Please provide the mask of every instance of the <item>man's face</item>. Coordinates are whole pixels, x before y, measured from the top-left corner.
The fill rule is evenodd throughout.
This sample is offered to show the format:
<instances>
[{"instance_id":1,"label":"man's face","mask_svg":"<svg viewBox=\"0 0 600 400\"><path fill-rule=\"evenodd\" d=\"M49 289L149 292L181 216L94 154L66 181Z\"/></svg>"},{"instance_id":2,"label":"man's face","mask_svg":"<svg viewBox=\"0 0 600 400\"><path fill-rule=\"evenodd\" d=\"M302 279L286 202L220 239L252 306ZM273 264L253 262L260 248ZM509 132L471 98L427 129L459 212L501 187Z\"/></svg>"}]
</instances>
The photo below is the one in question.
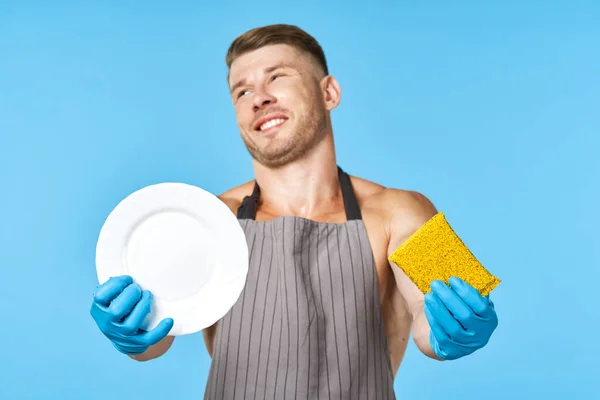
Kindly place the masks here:
<instances>
[{"instance_id":1,"label":"man's face","mask_svg":"<svg viewBox=\"0 0 600 400\"><path fill-rule=\"evenodd\" d=\"M276 168L299 159L317 144L324 135L327 125L327 109L320 83L321 73L316 64L311 63L310 58L291 47L286 45L271 45L245 54L236 59L231 66L229 81L238 126L245 144L252 157L264 166Z\"/></svg>"}]
</instances>

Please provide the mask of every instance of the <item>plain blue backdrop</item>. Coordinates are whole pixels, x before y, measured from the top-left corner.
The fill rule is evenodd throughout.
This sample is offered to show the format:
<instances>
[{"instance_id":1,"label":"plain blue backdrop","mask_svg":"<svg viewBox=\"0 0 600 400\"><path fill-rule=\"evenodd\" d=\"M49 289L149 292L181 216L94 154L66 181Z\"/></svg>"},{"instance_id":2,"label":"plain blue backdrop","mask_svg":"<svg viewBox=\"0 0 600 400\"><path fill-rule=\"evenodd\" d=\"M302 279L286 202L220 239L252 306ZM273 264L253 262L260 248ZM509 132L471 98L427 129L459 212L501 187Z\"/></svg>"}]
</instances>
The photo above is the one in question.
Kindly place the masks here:
<instances>
[{"instance_id":1,"label":"plain blue backdrop","mask_svg":"<svg viewBox=\"0 0 600 400\"><path fill-rule=\"evenodd\" d=\"M394 385L399 399L583 399L598 391L599 352L598 273L598 219L600 127L600 9L598 1L396 2L296 2L248 2L152 1L0 1L0 211L0 309L0 399L201 399L210 363L201 334L180 337L163 358L140 364L118 353L101 334L88 313L97 282L94 259L97 236L106 216L123 197L146 185L167 181L194 183L216 194L253 177L248 155L240 139L226 85L225 51L233 38L250 28L273 23L295 23L319 39L343 91L341 106L332 115L340 165L350 173L390 186L421 191L435 203L483 264L503 281L492 294L501 322L488 347L465 359L441 364L426 358L411 343Z\"/></svg>"}]
</instances>

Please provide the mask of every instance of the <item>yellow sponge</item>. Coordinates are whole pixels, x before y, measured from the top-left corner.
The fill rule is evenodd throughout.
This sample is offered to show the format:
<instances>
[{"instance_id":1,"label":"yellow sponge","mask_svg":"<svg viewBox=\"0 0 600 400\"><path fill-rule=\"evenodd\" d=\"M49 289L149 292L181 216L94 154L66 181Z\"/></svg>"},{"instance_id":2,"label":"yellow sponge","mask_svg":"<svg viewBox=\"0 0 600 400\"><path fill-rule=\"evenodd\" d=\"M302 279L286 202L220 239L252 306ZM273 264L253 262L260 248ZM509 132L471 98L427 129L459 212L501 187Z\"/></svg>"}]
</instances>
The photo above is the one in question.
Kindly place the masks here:
<instances>
[{"instance_id":1,"label":"yellow sponge","mask_svg":"<svg viewBox=\"0 0 600 400\"><path fill-rule=\"evenodd\" d=\"M454 276L461 279L478 290L482 296L487 296L501 281L487 271L478 261L457 235L448 223L443 213L439 212L422 226L406 241L401 245L389 256L389 260L397 265L420 290L424 294L430 291L430 285L433 280L441 280L448 284L449 277Z\"/></svg>"}]
</instances>

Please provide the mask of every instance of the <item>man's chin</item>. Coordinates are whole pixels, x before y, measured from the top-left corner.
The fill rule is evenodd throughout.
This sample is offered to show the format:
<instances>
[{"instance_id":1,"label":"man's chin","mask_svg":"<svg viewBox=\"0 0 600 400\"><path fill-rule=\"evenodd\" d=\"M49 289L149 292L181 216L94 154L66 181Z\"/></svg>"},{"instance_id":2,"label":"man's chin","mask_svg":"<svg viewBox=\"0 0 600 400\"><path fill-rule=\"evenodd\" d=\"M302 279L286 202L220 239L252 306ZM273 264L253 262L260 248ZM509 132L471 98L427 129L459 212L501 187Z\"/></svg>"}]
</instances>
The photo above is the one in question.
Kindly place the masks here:
<instances>
[{"instance_id":1,"label":"man's chin","mask_svg":"<svg viewBox=\"0 0 600 400\"><path fill-rule=\"evenodd\" d=\"M271 169L275 169L283 167L297 160L302 154L297 154L292 147L287 149L279 149L279 151L264 152L254 151L249 150L250 154L255 161L263 166Z\"/></svg>"}]
</instances>

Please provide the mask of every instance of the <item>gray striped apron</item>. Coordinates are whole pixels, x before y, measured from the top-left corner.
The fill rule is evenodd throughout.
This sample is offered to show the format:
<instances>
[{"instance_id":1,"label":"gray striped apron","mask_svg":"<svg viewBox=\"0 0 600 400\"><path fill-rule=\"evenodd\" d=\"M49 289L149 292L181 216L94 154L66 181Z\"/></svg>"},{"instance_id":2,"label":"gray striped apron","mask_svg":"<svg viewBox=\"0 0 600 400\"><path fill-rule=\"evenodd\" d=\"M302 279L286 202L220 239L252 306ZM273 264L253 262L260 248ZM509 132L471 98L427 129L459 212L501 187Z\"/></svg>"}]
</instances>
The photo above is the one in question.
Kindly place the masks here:
<instances>
[{"instance_id":1,"label":"gray striped apron","mask_svg":"<svg viewBox=\"0 0 600 400\"><path fill-rule=\"evenodd\" d=\"M244 199L238 211L238 219L245 232L250 252L249 271L245 287L235 305L218 323L211 365L204 399L358 399L379 400L394 399L393 376L381 311L374 259L358 204L348 175L338 167L339 175L347 221L343 223L323 223L292 216L282 216L270 221L255 221L256 205L261 191L256 183L252 194Z\"/></svg>"}]
</instances>

